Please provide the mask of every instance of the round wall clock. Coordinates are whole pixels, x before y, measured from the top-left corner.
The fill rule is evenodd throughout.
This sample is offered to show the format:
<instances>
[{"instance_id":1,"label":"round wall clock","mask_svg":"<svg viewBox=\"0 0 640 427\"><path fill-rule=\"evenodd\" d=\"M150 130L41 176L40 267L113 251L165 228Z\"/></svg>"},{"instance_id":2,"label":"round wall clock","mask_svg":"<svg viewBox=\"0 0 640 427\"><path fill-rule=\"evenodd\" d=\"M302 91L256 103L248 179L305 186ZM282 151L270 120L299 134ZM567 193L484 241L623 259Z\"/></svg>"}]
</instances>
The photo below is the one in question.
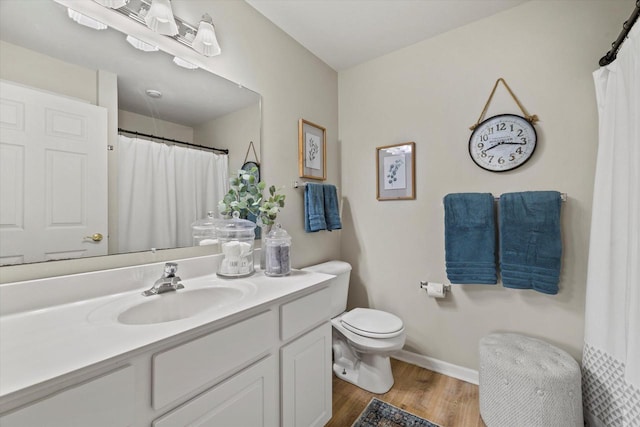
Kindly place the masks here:
<instances>
[{"instance_id":1,"label":"round wall clock","mask_svg":"<svg viewBox=\"0 0 640 427\"><path fill-rule=\"evenodd\" d=\"M256 169L254 173L252 174L255 176L256 182L260 182L260 166L258 162L256 161L248 161L243 164L242 169L248 172L253 168L255 167Z\"/></svg>"},{"instance_id":2,"label":"round wall clock","mask_svg":"<svg viewBox=\"0 0 640 427\"><path fill-rule=\"evenodd\" d=\"M532 155L536 147L537 135L533 126L526 118L511 114L501 114L489 118L480 123L473 132L469 141L469 153L474 162L483 169L495 172L502 172L514 169L526 163Z\"/></svg>"}]
</instances>

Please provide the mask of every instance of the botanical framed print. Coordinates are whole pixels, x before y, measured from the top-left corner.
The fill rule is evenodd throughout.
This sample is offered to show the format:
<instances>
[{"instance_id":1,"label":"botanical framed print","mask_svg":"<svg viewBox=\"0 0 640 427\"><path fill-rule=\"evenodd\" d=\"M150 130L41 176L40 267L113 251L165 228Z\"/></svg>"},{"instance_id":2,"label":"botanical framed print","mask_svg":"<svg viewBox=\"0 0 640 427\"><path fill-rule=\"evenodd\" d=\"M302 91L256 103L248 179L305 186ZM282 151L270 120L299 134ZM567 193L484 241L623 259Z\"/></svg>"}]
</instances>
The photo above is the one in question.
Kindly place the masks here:
<instances>
[{"instance_id":1,"label":"botanical framed print","mask_svg":"<svg viewBox=\"0 0 640 427\"><path fill-rule=\"evenodd\" d=\"M377 200L381 201L392 200L410 200L415 199L415 142L408 142L400 144L378 147L376 148Z\"/></svg>"},{"instance_id":2,"label":"botanical framed print","mask_svg":"<svg viewBox=\"0 0 640 427\"><path fill-rule=\"evenodd\" d=\"M303 119L299 119L299 136L298 140L299 148L299 177L320 180L326 180L326 129L318 125Z\"/></svg>"}]
</instances>

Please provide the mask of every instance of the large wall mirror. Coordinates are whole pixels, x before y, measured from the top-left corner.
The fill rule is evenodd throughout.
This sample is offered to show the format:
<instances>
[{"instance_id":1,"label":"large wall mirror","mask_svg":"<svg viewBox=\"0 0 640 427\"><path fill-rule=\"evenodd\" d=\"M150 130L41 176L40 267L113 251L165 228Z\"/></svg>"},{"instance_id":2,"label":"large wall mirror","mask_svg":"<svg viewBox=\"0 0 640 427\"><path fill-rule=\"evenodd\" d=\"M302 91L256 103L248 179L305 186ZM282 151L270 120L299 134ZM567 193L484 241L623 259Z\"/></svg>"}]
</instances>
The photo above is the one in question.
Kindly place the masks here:
<instances>
[{"instance_id":1,"label":"large wall mirror","mask_svg":"<svg viewBox=\"0 0 640 427\"><path fill-rule=\"evenodd\" d=\"M0 5L0 90L2 117L0 124L0 266L191 246L191 224L216 208L220 193L204 204L191 197L193 192L209 192L213 181L228 179L229 172L241 167L250 142L260 151L261 124L260 95L205 70L180 68L173 61L173 56L161 51L146 52L133 48L124 34L111 28L98 31L80 25L69 18L67 7L51 0L1 0ZM150 155L144 167L135 159L155 147L188 149L187 155L169 154L169 159L179 165L172 169L167 158ZM138 216L130 221L122 206L136 204L167 213L161 220ZM210 153L216 160L224 156L224 169L211 172L199 159L199 153ZM126 238L146 226L146 234L139 244L125 244ZM180 144L175 141L229 150L229 154ZM174 205L189 206L190 214L169 212ZM132 164L130 173L137 176L137 185L122 167L128 163ZM165 235L176 230L182 237L168 241ZM139 143L151 147L136 151L130 148ZM92 160L91 150L98 150L99 161ZM100 182L102 190L94 191L90 185ZM101 217L106 223L94 224L94 217ZM93 147L78 152L77 146ZM195 179L194 170L205 177ZM174 193L167 195L163 191L170 188ZM152 182L156 187L144 187Z\"/></svg>"}]
</instances>

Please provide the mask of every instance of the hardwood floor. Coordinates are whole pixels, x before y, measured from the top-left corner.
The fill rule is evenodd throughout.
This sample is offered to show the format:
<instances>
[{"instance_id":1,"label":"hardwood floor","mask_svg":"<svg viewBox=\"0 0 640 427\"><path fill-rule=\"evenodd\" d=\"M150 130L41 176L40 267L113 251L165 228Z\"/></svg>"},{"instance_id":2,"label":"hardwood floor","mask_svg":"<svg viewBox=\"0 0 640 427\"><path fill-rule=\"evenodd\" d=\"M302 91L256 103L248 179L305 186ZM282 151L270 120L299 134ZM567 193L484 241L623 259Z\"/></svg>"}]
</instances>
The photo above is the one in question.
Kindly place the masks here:
<instances>
[{"instance_id":1,"label":"hardwood floor","mask_svg":"<svg viewBox=\"0 0 640 427\"><path fill-rule=\"evenodd\" d=\"M358 417L362 411L373 397L429 420L443 427L486 427L479 415L478 386L421 368L392 358L391 362L395 383L391 390L381 395L370 393L338 378L333 375L333 417L325 427L349 427Z\"/></svg>"}]
</instances>

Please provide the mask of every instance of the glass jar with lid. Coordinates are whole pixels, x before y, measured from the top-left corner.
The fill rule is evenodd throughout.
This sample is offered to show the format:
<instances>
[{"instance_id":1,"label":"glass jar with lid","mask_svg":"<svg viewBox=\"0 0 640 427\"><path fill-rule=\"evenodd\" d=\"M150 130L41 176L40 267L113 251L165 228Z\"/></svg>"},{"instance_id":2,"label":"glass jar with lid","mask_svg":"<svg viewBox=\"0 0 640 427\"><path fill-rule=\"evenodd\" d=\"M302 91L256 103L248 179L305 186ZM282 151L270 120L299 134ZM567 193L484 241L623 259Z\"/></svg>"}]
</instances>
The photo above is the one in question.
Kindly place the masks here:
<instances>
[{"instance_id":1,"label":"glass jar with lid","mask_svg":"<svg viewBox=\"0 0 640 427\"><path fill-rule=\"evenodd\" d=\"M207 218L200 219L192 223L192 228L193 246L201 246L218 244L217 236L215 226L216 228L216 221L213 211L207 211Z\"/></svg>"},{"instance_id":2,"label":"glass jar with lid","mask_svg":"<svg viewBox=\"0 0 640 427\"><path fill-rule=\"evenodd\" d=\"M277 224L265 238L265 256L266 264L265 275L279 277L289 275L291 270L290 256L291 238L289 234L282 228L280 224Z\"/></svg>"},{"instance_id":3,"label":"glass jar with lid","mask_svg":"<svg viewBox=\"0 0 640 427\"><path fill-rule=\"evenodd\" d=\"M223 277L231 278L246 277L254 273L253 253L255 237L255 230L256 224L248 220L240 219L238 212L233 212L233 219L220 220L216 222L216 232L221 251L224 256L218 268L217 275Z\"/></svg>"}]
</instances>

